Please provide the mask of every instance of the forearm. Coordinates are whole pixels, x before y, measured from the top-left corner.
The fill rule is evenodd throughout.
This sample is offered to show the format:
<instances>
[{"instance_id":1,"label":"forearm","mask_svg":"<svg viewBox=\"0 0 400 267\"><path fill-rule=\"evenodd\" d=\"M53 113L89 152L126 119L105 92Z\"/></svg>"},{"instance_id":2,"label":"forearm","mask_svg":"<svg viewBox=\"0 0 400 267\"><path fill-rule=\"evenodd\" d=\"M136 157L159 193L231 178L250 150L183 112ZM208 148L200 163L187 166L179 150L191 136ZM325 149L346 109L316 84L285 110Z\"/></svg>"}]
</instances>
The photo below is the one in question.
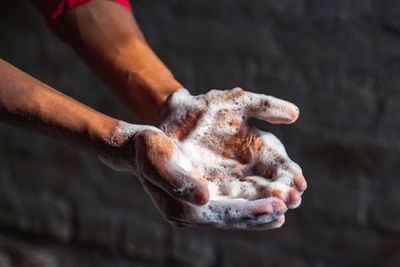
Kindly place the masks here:
<instances>
[{"instance_id":1,"label":"forearm","mask_svg":"<svg viewBox=\"0 0 400 267\"><path fill-rule=\"evenodd\" d=\"M114 130L117 126L119 121L98 112L51 88L4 61L0 59L0 121L11 123L43 132L65 142L71 143L79 147L97 154L117 153L117 149L110 143L110 139Z\"/></svg>"},{"instance_id":2,"label":"forearm","mask_svg":"<svg viewBox=\"0 0 400 267\"><path fill-rule=\"evenodd\" d=\"M132 14L123 6L107 0L95 0L88 3L69 10L59 19L59 27L62 35L72 47L83 59L116 93L143 122L154 124L158 110L167 97L183 86L175 80L172 74L151 49L146 42Z\"/></svg>"}]
</instances>

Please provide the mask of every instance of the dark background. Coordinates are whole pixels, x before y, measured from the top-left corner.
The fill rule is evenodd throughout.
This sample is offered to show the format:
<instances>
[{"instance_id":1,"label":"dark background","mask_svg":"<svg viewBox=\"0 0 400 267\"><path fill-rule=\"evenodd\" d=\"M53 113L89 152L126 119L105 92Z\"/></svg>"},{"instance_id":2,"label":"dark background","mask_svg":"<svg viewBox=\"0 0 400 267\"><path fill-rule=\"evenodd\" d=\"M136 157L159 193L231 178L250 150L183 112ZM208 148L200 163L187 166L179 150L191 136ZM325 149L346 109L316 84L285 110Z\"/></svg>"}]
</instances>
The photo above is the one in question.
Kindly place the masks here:
<instances>
[{"instance_id":1,"label":"dark background","mask_svg":"<svg viewBox=\"0 0 400 267\"><path fill-rule=\"evenodd\" d=\"M0 124L0 266L69 266L332 266L400 266L400 1L360 0L246 0L162 1L136 0L133 4L135 15L151 46L182 83L194 93L202 93L214 88L222 89L240 86L250 91L266 93L292 101L300 107L301 117L292 126L273 126L262 123L262 128L274 132L284 143L291 158L301 165L309 185L300 208L287 212L287 222L281 229L262 232L238 232L201 229L175 229L165 223L136 179L129 175L117 173L101 164L96 157L32 132L12 126ZM4 0L0 4L0 57L50 85L84 103L111 116L135 123L133 117L67 46L55 38L46 28L37 10L26 1Z\"/></svg>"}]
</instances>

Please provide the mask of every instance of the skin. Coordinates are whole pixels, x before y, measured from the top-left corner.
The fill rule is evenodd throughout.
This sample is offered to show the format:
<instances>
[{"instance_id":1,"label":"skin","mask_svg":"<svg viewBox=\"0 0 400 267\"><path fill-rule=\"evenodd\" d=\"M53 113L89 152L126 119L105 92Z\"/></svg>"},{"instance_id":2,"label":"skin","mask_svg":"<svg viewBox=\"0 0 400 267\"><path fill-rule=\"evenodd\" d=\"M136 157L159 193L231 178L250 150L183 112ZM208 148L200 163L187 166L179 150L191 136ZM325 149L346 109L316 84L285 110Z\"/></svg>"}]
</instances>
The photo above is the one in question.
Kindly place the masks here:
<instances>
[{"instance_id":1,"label":"skin","mask_svg":"<svg viewBox=\"0 0 400 267\"><path fill-rule=\"evenodd\" d=\"M223 180L230 177L241 183L251 182L261 188L263 194L251 197L242 197L250 200L240 209L243 216L240 220L246 224L248 229L261 230L269 229L278 227L284 223L286 208L296 208L300 203L301 195L307 185L300 168L288 158L283 146L278 139L270 134L266 137L246 122L249 117L255 117L273 123L292 123L298 118L298 108L289 102L262 95L247 92L241 89L236 89L221 91L214 90L204 95L195 96L187 95L173 95L166 103L161 113L159 126L164 133L157 133L150 130L145 133L145 140L158 140L156 141L146 141L147 150L153 151L154 143L161 144L157 151L164 150L163 155L149 158L154 159L153 164L162 173L166 172L161 166L157 167L159 158L165 158L161 165L166 166L171 163L164 163L173 160L173 154L179 154L190 161L192 156L179 148L178 142L188 141L211 151L228 164L223 167L209 168L202 172L195 168L195 164L208 165L207 157L200 158L200 162L195 162L192 167L187 170L194 178L206 185L218 179ZM179 199L173 199L170 194L161 193L156 182L149 179L140 179L147 191L152 197L153 201L171 223L177 226L193 225L226 228L226 225L220 225L215 221L204 221L186 216L197 209L193 206ZM261 225L253 225L254 221L246 220L250 216L258 217L275 213L275 220ZM228 210L224 203L218 201L210 200L210 210L218 208ZM252 177L261 177L270 183L265 185ZM234 220L227 228L240 229ZM199 138L196 134L200 127L205 133ZM199 203L203 204L204 198L199 197ZM182 107L182 103L190 103L187 107ZM266 199L273 200L273 202L259 201ZM228 111L225 105L230 105ZM200 183L197 188L202 188ZM226 127L231 130L225 131ZM283 169L284 178L281 174Z\"/></svg>"},{"instance_id":2,"label":"skin","mask_svg":"<svg viewBox=\"0 0 400 267\"><path fill-rule=\"evenodd\" d=\"M149 47L132 14L128 9L117 3L105 0L95 0L68 10L58 22L61 35L76 52L120 98L143 123L155 125L159 110L168 97L176 90L183 87L173 76L169 70Z\"/></svg>"},{"instance_id":3,"label":"skin","mask_svg":"<svg viewBox=\"0 0 400 267\"><path fill-rule=\"evenodd\" d=\"M188 171L181 168L172 174L168 165L175 151L174 141L184 139L195 129L199 117L208 107L188 112L182 120L168 123L165 120L177 110L168 101L176 90L183 87L159 59L147 44L132 14L122 5L106 0L95 0L67 11L57 22L60 34L72 48L123 101L143 123L163 127L165 132L150 126L144 128L129 135L115 134L120 121L98 112L59 92L0 59L0 121L39 131L102 157L123 163L136 174L165 218L176 226L195 225L197 223L183 220L186 207L192 205L203 205L210 199L206 183L211 174L200 173L194 168ZM235 135L221 141L222 147L210 147L222 156L236 158L242 165L269 147L251 129L233 116L219 115L215 117L217 121L231 121L238 124L238 130ZM284 221L285 204L296 203L307 186L303 175L299 174L293 179L292 191L285 192L273 191L267 193L265 199L273 197L278 204L272 205L262 201L246 208L242 212L256 217L276 212L275 222L259 225L248 225L253 229L268 229L280 226ZM263 118L274 123L282 122L287 123L293 121L298 114L293 112L293 117L290 121L286 118ZM249 116L257 115L260 110L265 110L264 106L249 108ZM222 94L222 101L229 101L238 97L228 92ZM182 192L177 190L183 183L189 184L188 189ZM261 161L253 167L255 171L263 169ZM212 224L200 226L216 227Z\"/></svg>"},{"instance_id":4,"label":"skin","mask_svg":"<svg viewBox=\"0 0 400 267\"><path fill-rule=\"evenodd\" d=\"M178 141L191 141L216 153L221 160L230 160L231 173L227 174L226 168L214 169L200 175L207 180L212 180L220 176L223 180L227 175L236 176L239 181L245 181L247 176L257 175L269 180L279 180L278 169L283 169L288 172L285 176L290 176L290 189L286 192L279 190L270 190L266 189L265 196L273 196L283 200L288 204L296 203L300 199L300 195L306 188L306 183L300 168L287 157L285 149L278 139L270 134L266 137L262 136L262 132L253 127L246 121L250 117L255 117L271 123L291 124L299 117L298 108L289 102L263 95L246 92L240 88L230 90L220 91L214 90L204 95L180 97L185 101L194 103L184 116L179 104L167 100L166 115L159 127L169 136ZM203 127L204 135L194 141L190 134L196 131L198 127ZM206 123L202 126L200 120L211 119L211 123ZM209 111L210 106L214 106L213 111ZM228 104L230 109L225 109ZM206 165L207 161L201 164ZM191 172L196 173L196 169Z\"/></svg>"}]
</instances>

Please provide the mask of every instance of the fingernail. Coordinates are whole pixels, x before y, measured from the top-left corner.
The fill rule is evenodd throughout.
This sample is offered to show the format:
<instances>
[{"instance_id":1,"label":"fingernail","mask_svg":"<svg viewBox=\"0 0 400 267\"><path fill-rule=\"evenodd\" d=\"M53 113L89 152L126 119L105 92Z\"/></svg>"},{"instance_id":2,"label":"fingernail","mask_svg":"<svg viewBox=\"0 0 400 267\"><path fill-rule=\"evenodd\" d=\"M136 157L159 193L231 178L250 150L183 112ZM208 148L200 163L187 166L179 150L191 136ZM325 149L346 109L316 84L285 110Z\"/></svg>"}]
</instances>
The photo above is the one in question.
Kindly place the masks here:
<instances>
[{"instance_id":1,"label":"fingernail","mask_svg":"<svg viewBox=\"0 0 400 267\"><path fill-rule=\"evenodd\" d=\"M291 115L293 119L294 120L298 118L299 114L299 108L295 105L294 104L294 109L292 110Z\"/></svg>"},{"instance_id":2,"label":"fingernail","mask_svg":"<svg viewBox=\"0 0 400 267\"><path fill-rule=\"evenodd\" d=\"M287 203L292 204L297 203L299 201L300 197L299 193L296 190L292 189L290 190L289 191L287 197Z\"/></svg>"},{"instance_id":3,"label":"fingernail","mask_svg":"<svg viewBox=\"0 0 400 267\"><path fill-rule=\"evenodd\" d=\"M304 191L307 187L307 183L305 179L302 174L297 174L295 178L294 179L294 184L299 191Z\"/></svg>"}]
</instances>

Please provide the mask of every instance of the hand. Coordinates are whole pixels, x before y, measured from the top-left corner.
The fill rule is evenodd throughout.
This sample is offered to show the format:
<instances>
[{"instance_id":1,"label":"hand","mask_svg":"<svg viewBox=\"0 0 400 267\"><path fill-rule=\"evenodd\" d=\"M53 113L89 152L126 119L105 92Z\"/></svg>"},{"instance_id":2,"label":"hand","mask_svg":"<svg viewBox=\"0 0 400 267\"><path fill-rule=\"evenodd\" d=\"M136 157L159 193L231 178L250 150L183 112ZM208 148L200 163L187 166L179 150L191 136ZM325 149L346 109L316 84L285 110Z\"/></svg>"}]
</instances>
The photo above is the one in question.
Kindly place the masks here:
<instances>
[{"instance_id":1,"label":"hand","mask_svg":"<svg viewBox=\"0 0 400 267\"><path fill-rule=\"evenodd\" d=\"M174 159L197 179L203 181L210 190L211 198L208 204L202 207L188 206L183 205L173 219L179 225L195 224L210 225L217 227L242 228L254 228L263 224L265 228L278 227L284 222L283 214L286 210L285 205L279 204L279 200L285 201L287 207L294 208L300 205L302 192L306 189L307 184L298 165L289 159L282 144L274 135L255 129L247 123L247 118L252 117L266 120L272 123L292 123L298 118L298 108L291 103L268 96L250 93L237 88L232 90L222 91L213 90L204 95L192 96L185 90L178 91L168 100L160 119L160 129L173 140L177 148L177 152ZM241 207L238 218L226 211L239 208ZM145 184L150 194L154 195L157 190ZM172 200L166 201L167 195L164 199L156 198L158 202L170 204ZM165 210L170 210L166 204L157 204ZM204 216L203 211L210 215ZM251 217L253 222L247 222Z\"/></svg>"},{"instance_id":2,"label":"hand","mask_svg":"<svg viewBox=\"0 0 400 267\"><path fill-rule=\"evenodd\" d=\"M227 91L212 91L205 95L192 96L186 91L178 91L168 100L161 117L160 127L164 132L160 132L157 128L144 126L140 129L134 129L128 124L121 128L116 136L129 136L128 140L134 140L135 149L126 141L124 147L131 148L127 150L127 158L136 159L130 164L159 209L167 220L177 226L192 225L224 228L269 229L278 227L283 224L286 205L293 208L300 204L300 195L307 186L299 167L288 158L282 144L271 134L258 131L247 124L247 118L251 116L267 120L274 123L291 123L298 117L297 108L288 102L265 96L245 92L239 89Z\"/></svg>"},{"instance_id":3,"label":"hand","mask_svg":"<svg viewBox=\"0 0 400 267\"><path fill-rule=\"evenodd\" d=\"M177 142L181 151L191 159L194 168L200 170L200 176L209 181L216 181L221 192L216 192L220 195L229 194L230 198L258 199L263 197L274 196L285 201L289 208L296 208L301 202L300 196L307 186L300 167L289 158L282 143L272 134L258 130L248 124L247 119L253 117L273 123L292 123L298 118L298 108L289 102L268 96L246 92L239 88L223 91L213 90L204 95L192 96L185 90L178 91L170 98L161 119L160 129ZM253 191L247 189L255 185L259 190ZM234 190L239 178L240 184L240 189Z\"/></svg>"},{"instance_id":4,"label":"hand","mask_svg":"<svg viewBox=\"0 0 400 267\"><path fill-rule=\"evenodd\" d=\"M261 230L266 230L278 228L285 222L285 213L287 209L282 201L274 198L270 198L251 201L247 201L242 199L224 200L210 200L205 206L194 206L183 201L176 200L164 191L146 180L142 180L145 189L148 193L159 210L163 215L166 220L176 227L193 226L232 229ZM205 211L206 216L202 215Z\"/></svg>"}]
</instances>

